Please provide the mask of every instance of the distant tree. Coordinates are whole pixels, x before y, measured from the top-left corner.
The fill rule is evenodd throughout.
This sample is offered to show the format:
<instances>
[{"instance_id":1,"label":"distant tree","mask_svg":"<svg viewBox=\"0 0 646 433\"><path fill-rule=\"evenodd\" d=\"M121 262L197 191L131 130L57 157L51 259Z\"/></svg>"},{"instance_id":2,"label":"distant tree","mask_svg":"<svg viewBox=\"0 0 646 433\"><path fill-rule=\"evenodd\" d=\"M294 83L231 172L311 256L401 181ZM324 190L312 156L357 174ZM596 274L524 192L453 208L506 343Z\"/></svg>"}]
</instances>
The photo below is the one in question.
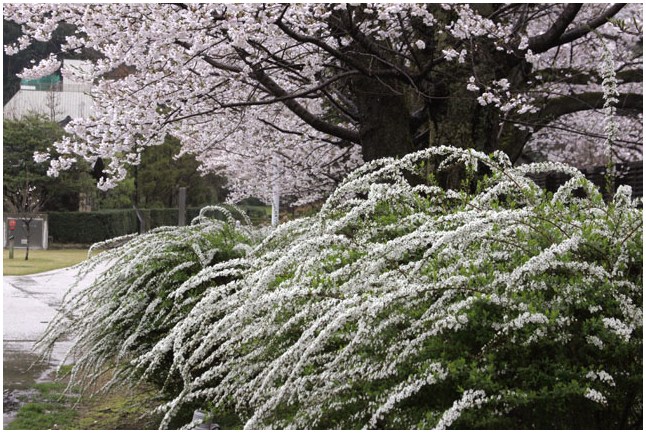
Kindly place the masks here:
<instances>
[{"instance_id":1,"label":"distant tree","mask_svg":"<svg viewBox=\"0 0 646 433\"><path fill-rule=\"evenodd\" d=\"M97 191L96 198L94 205L97 210L104 209L119 209L132 208L134 201L134 179L130 174L126 179L113 189L106 191ZM128 171L131 172L135 170L131 169Z\"/></svg>"},{"instance_id":2,"label":"distant tree","mask_svg":"<svg viewBox=\"0 0 646 433\"><path fill-rule=\"evenodd\" d=\"M178 187L188 187L187 206L199 207L220 202L225 199L227 192L225 188L226 179L213 173L200 173L199 164L193 155L186 155L178 156L181 146L179 140L170 136L162 144L151 149L142 155L140 164L129 168L125 179L114 188L106 191L97 191L95 204L98 209L129 208L135 205L139 208L168 208L177 207ZM102 170L102 163L100 159L94 167L93 176L98 181L103 174Z\"/></svg>"},{"instance_id":3,"label":"distant tree","mask_svg":"<svg viewBox=\"0 0 646 433\"><path fill-rule=\"evenodd\" d=\"M226 179L211 173L200 173L199 164L193 155L184 154L180 155L181 145L180 141L172 136L168 136L162 145L158 146L143 154L141 164L137 168L137 185L140 205L147 208L160 207L177 207L178 187L188 187L187 205L196 207L223 201L225 193L224 186Z\"/></svg>"},{"instance_id":4,"label":"distant tree","mask_svg":"<svg viewBox=\"0 0 646 433\"><path fill-rule=\"evenodd\" d=\"M47 176L47 164L36 163L33 158L34 152L45 151L57 140L61 139L65 134L63 128L55 122L50 121L42 116L30 116L20 120L3 120L3 186L4 206L5 210L10 210L26 200L26 191L30 191L32 197L38 196L39 209L45 211L78 210L80 192L94 194L93 182L88 172L88 164L80 160L79 165L70 171L55 179Z\"/></svg>"},{"instance_id":5,"label":"distant tree","mask_svg":"<svg viewBox=\"0 0 646 433\"><path fill-rule=\"evenodd\" d=\"M4 201L7 208L16 215L17 219L21 222L25 232L26 243L25 260L29 259L30 244L32 223L37 214L42 210L42 191L40 191L25 178L23 185L17 187L5 194Z\"/></svg>"}]
</instances>

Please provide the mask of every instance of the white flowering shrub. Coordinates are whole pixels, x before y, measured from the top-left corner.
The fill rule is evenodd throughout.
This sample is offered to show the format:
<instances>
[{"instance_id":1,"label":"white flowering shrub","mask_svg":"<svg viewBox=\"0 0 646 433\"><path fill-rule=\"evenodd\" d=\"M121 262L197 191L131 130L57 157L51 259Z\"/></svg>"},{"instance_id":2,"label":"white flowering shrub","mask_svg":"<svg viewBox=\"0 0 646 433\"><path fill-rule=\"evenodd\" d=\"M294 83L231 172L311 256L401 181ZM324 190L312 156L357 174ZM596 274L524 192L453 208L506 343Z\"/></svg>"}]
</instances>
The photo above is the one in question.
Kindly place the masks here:
<instances>
[{"instance_id":1,"label":"white flowering shrub","mask_svg":"<svg viewBox=\"0 0 646 433\"><path fill-rule=\"evenodd\" d=\"M513 167L502 153L490 157L472 150L438 147L403 157L372 162L351 174L332 195L317 215L283 224L265 237L249 232L243 239L255 244L244 255L205 260L189 245L209 243L201 238L217 232L242 236L236 229L211 226L169 229L137 239L111 252L112 257L127 259L128 266L112 267L107 275L114 283L99 282L68 307L80 318L67 326L63 319L52 331L76 332L87 357L75 366L80 381L86 369L121 360L119 372L169 385L169 402L158 409L165 413L161 428L183 426L187 408L204 407L222 427L291 429L422 428L638 428L642 417L642 211L627 187L620 187L612 202L605 204L596 188L575 169L562 164L544 163ZM468 176L461 189L443 190L432 175L456 164L463 166ZM555 194L542 191L531 179L531 175L555 170L572 176ZM182 267L192 261L199 263L189 272ZM150 274L152 263L160 271Z\"/></svg>"},{"instance_id":2,"label":"white flowering shrub","mask_svg":"<svg viewBox=\"0 0 646 433\"><path fill-rule=\"evenodd\" d=\"M133 374L128 361L134 357L144 354L184 317L208 286L207 282L223 282L236 278L244 265L237 262L257 240L258 233L251 231L249 218L241 211L214 206L203 209L189 227L160 227L140 236L128 235L94 245L91 250L106 250L84 262L78 277L80 279L101 268L105 269L89 288L83 291L69 290L55 323L37 345L47 349L64 334L71 331L77 341L70 354L75 358L74 379L77 375L81 384L90 385L108 369L117 366L116 380L121 380ZM198 281L189 286L184 284L192 276ZM219 262L228 262L226 269L218 270ZM238 216L244 224L238 223L234 216ZM232 210L238 211L240 215L232 215ZM213 219L215 215L227 221Z\"/></svg>"}]
</instances>

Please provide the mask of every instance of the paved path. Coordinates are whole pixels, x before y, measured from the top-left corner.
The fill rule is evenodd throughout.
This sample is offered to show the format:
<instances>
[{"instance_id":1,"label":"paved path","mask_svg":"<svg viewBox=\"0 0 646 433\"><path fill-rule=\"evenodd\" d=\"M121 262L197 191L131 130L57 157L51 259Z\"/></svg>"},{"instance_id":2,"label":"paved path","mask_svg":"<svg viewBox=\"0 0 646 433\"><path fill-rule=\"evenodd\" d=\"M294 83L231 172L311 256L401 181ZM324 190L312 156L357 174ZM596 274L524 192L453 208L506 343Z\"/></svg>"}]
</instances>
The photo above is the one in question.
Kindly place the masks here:
<instances>
[{"instance_id":1,"label":"paved path","mask_svg":"<svg viewBox=\"0 0 646 433\"><path fill-rule=\"evenodd\" d=\"M69 341L56 344L49 364L31 365L39 358L33 351L33 345L43 334L48 324L53 318L66 292L75 281L76 269L66 268L59 270L24 276L3 276L3 394L12 393L17 390L25 390L44 378L63 357L71 345ZM79 290L88 286L99 272L98 271L87 276L78 286ZM4 426L9 418L4 414Z\"/></svg>"}]
</instances>

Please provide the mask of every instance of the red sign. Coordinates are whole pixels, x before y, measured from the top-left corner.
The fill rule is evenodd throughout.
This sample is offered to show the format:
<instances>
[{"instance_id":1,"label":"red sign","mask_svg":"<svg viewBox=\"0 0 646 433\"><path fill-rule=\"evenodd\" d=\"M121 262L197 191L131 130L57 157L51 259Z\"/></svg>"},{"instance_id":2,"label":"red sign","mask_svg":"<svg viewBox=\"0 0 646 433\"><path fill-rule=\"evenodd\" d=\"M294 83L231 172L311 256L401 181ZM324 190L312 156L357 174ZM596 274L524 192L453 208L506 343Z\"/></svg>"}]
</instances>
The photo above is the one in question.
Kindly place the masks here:
<instances>
[{"instance_id":1,"label":"red sign","mask_svg":"<svg viewBox=\"0 0 646 433\"><path fill-rule=\"evenodd\" d=\"M14 231L16 228L16 220L12 219L8 219L8 223L9 229L10 231Z\"/></svg>"}]
</instances>

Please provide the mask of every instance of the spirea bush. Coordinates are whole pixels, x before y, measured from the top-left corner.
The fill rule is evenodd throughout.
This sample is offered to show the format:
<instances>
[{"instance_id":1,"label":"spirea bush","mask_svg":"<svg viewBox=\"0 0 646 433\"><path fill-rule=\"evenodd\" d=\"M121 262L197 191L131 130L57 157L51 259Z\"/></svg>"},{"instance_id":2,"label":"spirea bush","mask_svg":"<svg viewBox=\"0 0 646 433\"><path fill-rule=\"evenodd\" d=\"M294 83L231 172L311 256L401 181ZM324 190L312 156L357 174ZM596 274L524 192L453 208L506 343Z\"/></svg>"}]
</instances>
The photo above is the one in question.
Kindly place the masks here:
<instances>
[{"instance_id":1,"label":"spirea bush","mask_svg":"<svg viewBox=\"0 0 646 433\"><path fill-rule=\"evenodd\" d=\"M438 147L400 158L372 161L350 175L315 216L284 223L266 236L223 224L167 229L131 241L107 256L127 261L127 266L113 266L100 281L66 307L78 320L60 323L53 330L75 333L86 355L75 366L78 381L99 365L117 366L118 376L174 384L169 402L158 409L166 413L161 427L174 426L183 408L202 406L224 427L292 429L429 428L638 428L642 422L642 211L627 187L620 187L611 203L605 203L597 189L574 168L550 162L513 167L501 152L488 156L472 150ZM203 246L227 233L244 238L247 246L231 256L212 257ZM571 178L553 194L537 188L531 176L553 171L565 173ZM431 173L454 172L459 166L465 180L460 187L445 189Z\"/></svg>"},{"instance_id":2,"label":"spirea bush","mask_svg":"<svg viewBox=\"0 0 646 433\"><path fill-rule=\"evenodd\" d=\"M67 293L55 324L49 327L45 337L38 342L39 347L48 348L69 332L77 341L70 353L74 355L76 364L73 374L84 385L90 385L108 370L116 370L115 382L135 374L128 363L132 358L146 353L187 314L209 285L202 282L223 283L237 277L241 271L239 261L256 242L260 232L251 230L251 223L244 212L212 205L202 209L189 227L160 227L140 236L128 235L93 245L88 254L89 259L83 263L77 278L82 279L100 272L93 284L87 290L79 291L74 287ZM227 262L226 268L219 270L217 265L222 262ZM190 288L183 283L195 276ZM211 218L215 215L222 219Z\"/></svg>"}]
</instances>

